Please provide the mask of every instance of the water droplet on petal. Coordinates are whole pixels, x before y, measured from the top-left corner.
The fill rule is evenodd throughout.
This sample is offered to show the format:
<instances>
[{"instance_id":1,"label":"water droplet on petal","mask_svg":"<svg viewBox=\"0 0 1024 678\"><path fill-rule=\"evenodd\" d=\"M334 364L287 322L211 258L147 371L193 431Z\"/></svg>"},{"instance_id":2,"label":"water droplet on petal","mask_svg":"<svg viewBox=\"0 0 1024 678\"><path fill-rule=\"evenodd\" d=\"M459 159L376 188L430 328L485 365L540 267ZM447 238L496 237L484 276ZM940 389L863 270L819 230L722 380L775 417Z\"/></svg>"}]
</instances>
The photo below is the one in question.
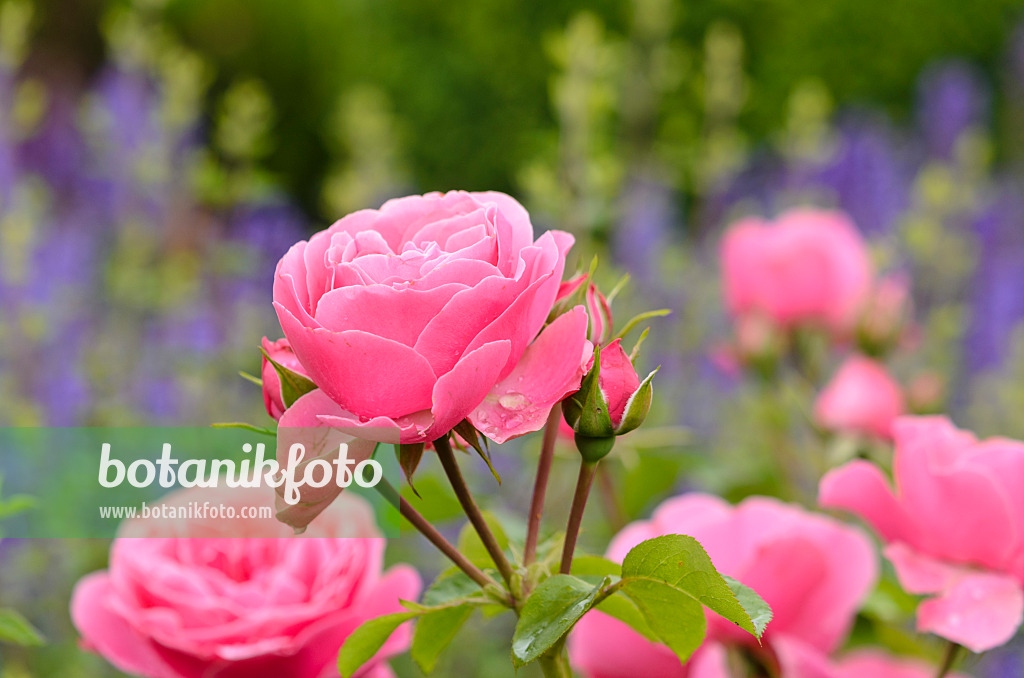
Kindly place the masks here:
<instances>
[{"instance_id":1,"label":"water droplet on petal","mask_svg":"<svg viewBox=\"0 0 1024 678\"><path fill-rule=\"evenodd\" d=\"M523 394L514 392L510 392L499 397L498 402L503 408L514 411L520 410L524 408L528 405L528 398Z\"/></svg>"}]
</instances>

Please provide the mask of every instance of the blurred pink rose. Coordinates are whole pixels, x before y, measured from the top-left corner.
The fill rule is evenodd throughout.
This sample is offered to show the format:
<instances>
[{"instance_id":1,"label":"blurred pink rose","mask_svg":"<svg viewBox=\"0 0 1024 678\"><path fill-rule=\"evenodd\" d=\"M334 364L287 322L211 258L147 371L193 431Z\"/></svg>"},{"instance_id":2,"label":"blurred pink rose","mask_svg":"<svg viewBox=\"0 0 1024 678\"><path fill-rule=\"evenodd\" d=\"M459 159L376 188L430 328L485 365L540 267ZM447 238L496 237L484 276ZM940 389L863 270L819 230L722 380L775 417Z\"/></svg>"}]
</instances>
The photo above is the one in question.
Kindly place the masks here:
<instances>
[{"instance_id":1,"label":"blurred pink rose","mask_svg":"<svg viewBox=\"0 0 1024 678\"><path fill-rule=\"evenodd\" d=\"M278 264L274 289L274 304L283 330L300 362L323 394L303 396L317 401L307 409L334 427L399 428L402 443L436 440L466 418L496 442L541 429L552 406L579 387L589 349L585 311L581 306L559 317L541 332L557 295L572 235L549 230L535 240L528 214L515 200L501 193L448 192L390 200L379 209L352 213L309 240L294 245Z\"/></svg>"},{"instance_id":2,"label":"blurred pink rose","mask_svg":"<svg viewBox=\"0 0 1024 678\"><path fill-rule=\"evenodd\" d=\"M834 678L933 678L936 674L936 668L928 664L915 659L894 657L878 650L870 649L862 649L851 653L835 664ZM953 672L946 674L948 678L966 678L961 674Z\"/></svg>"},{"instance_id":3,"label":"blurred pink rose","mask_svg":"<svg viewBox=\"0 0 1024 678\"><path fill-rule=\"evenodd\" d=\"M845 639L858 608L877 578L877 563L871 542L860 532L831 519L769 498L751 497L735 507L712 495L688 494L664 502L649 520L628 525L611 543L607 556L619 563L634 545L659 535L677 533L692 535L702 543L718 569L755 589L773 609L774 617L763 638L764 648L732 624L708 611L708 638L684 668L666 647L650 642L623 623L599 612L587 613L570 636L569 649L573 664L590 678L630 678L639 675L667 678L710 678L730 675L725 669L726 647L741 645L766 662L782 665L784 677L827 675L827 655Z\"/></svg>"},{"instance_id":4,"label":"blurred pink rose","mask_svg":"<svg viewBox=\"0 0 1024 678\"><path fill-rule=\"evenodd\" d=\"M865 346L878 352L883 352L897 345L901 339L911 315L910 280L904 275L890 274L877 281L864 305L858 328L859 337Z\"/></svg>"},{"instance_id":5,"label":"blurred pink rose","mask_svg":"<svg viewBox=\"0 0 1024 678\"><path fill-rule=\"evenodd\" d=\"M71 603L71 616L85 647L99 653L123 672L150 678L315 678L337 675L336 660L339 648L354 629L369 618L401 610L399 599L414 599L422 586L417 572L403 565L381 573L385 541L377 530L370 507L356 496L342 495L308 533L312 538L287 538L292 530L274 520L198 520L125 523L113 544L109 570L88 575L77 584ZM193 501L242 507L265 505L271 500L264 488L226 490L188 490L173 494L163 503L182 507ZM383 659L408 647L409 631L400 630L361 675L365 678L385 678L392 675Z\"/></svg>"},{"instance_id":6,"label":"blurred pink rose","mask_svg":"<svg viewBox=\"0 0 1024 678\"><path fill-rule=\"evenodd\" d=\"M283 399L280 378L274 366L264 357L262 361L262 367L261 374L265 407L269 415L276 420L280 420L286 408ZM282 338L272 343L265 336L262 340L262 347L269 357L282 366L305 376L305 371L292 350L288 340Z\"/></svg>"},{"instance_id":7,"label":"blurred pink rose","mask_svg":"<svg viewBox=\"0 0 1024 678\"><path fill-rule=\"evenodd\" d=\"M849 218L842 213L810 209L796 209L785 213L772 223L750 217L730 226L723 240L721 251L726 301L729 310L734 316L761 315L786 328L803 324L819 325L844 336L852 330L871 289L872 269L864 241Z\"/></svg>"},{"instance_id":8,"label":"blurred pink rose","mask_svg":"<svg viewBox=\"0 0 1024 678\"><path fill-rule=\"evenodd\" d=\"M959 430L944 417L902 417L894 423L895 453L894 459L895 493L880 468L858 459L828 473L821 482L820 501L823 506L846 509L863 517L889 543L884 553L893 564L903 588L913 594L936 594L918 607L918 630L931 632L979 652L999 646L1009 640L1021 623L1024 605L1024 444L1006 439L977 440L970 432Z\"/></svg>"},{"instance_id":9,"label":"blurred pink rose","mask_svg":"<svg viewBox=\"0 0 1024 678\"><path fill-rule=\"evenodd\" d=\"M893 420L904 413L904 400L901 387L878 362L855 354L846 360L817 399L814 412L817 423L823 428L844 433L865 435L883 439L890 439Z\"/></svg>"}]
</instances>

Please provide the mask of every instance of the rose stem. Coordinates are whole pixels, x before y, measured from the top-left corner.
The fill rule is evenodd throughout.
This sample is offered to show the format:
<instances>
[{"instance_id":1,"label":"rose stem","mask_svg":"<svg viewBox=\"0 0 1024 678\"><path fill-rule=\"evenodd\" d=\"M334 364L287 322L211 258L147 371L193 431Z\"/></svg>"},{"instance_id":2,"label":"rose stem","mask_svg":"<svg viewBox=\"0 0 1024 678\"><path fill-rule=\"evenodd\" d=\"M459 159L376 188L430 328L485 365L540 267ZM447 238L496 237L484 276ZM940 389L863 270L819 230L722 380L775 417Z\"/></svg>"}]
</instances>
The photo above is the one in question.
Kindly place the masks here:
<instances>
[{"instance_id":1,"label":"rose stem","mask_svg":"<svg viewBox=\"0 0 1024 678\"><path fill-rule=\"evenodd\" d=\"M554 455L554 450L561 418L561 403L556 403L550 413L546 423L530 509L528 527L524 551L524 564L528 566L534 561L548 482Z\"/></svg>"},{"instance_id":2,"label":"rose stem","mask_svg":"<svg viewBox=\"0 0 1024 678\"><path fill-rule=\"evenodd\" d=\"M582 461L567 527L561 562L560 572L565 575L570 573L573 556L584 512L597 467L599 462L592 462Z\"/></svg>"},{"instance_id":3,"label":"rose stem","mask_svg":"<svg viewBox=\"0 0 1024 678\"><path fill-rule=\"evenodd\" d=\"M434 441L434 446L444 470L463 509L476 530L482 542L501 574L507 585L511 585L512 569L504 553L500 547L473 498L460 471L447 435Z\"/></svg>"},{"instance_id":4,"label":"rose stem","mask_svg":"<svg viewBox=\"0 0 1024 678\"><path fill-rule=\"evenodd\" d=\"M949 641L946 650L942 663L937 672L936 678L944 678L952 669L958 657L961 646L953 641Z\"/></svg>"},{"instance_id":5,"label":"rose stem","mask_svg":"<svg viewBox=\"0 0 1024 678\"><path fill-rule=\"evenodd\" d=\"M491 586L499 586L496 582L472 563L453 545L392 486L386 481L382 481L378 488L388 501L392 503L398 498L400 514L437 548L468 576L483 588Z\"/></svg>"}]
</instances>

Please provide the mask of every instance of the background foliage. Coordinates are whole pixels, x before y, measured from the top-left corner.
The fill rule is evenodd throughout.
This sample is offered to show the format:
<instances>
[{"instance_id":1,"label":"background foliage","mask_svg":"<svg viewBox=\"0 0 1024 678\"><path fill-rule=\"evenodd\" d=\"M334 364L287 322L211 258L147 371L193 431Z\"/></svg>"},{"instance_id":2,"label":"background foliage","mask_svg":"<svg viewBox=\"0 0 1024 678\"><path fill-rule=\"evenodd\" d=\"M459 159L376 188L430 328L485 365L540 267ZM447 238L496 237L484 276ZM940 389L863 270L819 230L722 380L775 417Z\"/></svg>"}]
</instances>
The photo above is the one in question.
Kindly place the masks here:
<instances>
[{"instance_id":1,"label":"background foliage","mask_svg":"<svg viewBox=\"0 0 1024 678\"><path fill-rule=\"evenodd\" d=\"M921 344L893 360L892 369L924 409L944 410L980 433L1023 437L1024 300L1019 287L1024 263L1024 58L1023 3L1009 0L838 0L814 4L789 0L674 2L670 0L518 1L139 0L135 2L2 0L0 9L0 425L195 424L262 417L259 391L234 376L239 369L258 372L257 338L277 333L268 297L271 268L289 244L347 212L408 192L455 188L507 190L524 200L539 227L565 227L577 235L580 262L599 252L608 284L627 271L634 281L617 303L621 319L654 306L672 308L672 318L655 322L644 366L662 365L653 424L616 450L614 481L625 500L592 506L583 542L599 553L616 527L678 491L702 486L734 500L754 492L780 493L765 441L814 389L798 379L786 387L797 396L787 404L721 370L712 356L729 331L721 309L716 253L720 230L734 217L805 203L843 207L870 238L878 268L911 276ZM0 648L2 676L115 676L102 660L78 651L66 612L69 589L80 574L104 566L107 544L79 542L0 543L0 605L23 609L51 643L43 650ZM905 633L910 602L888 582L862 615L856 633L933 657L936 647L914 647ZM491 652L442 659L441 675L513 675L500 643L511 631L486 623L464 631ZM426 514L456 535L458 508L432 468L416 479ZM476 469L474 489L521 510L530 490L508 481L497 493L487 469ZM1021 658L1013 646L974 667L983 676L1021 676ZM527 440L495 460L506 479L533 461L538 441ZM555 469L554 514L569 504L574 464L568 450ZM442 567L412 537L392 542L388 555ZM418 675L403 659L401 675Z\"/></svg>"}]
</instances>

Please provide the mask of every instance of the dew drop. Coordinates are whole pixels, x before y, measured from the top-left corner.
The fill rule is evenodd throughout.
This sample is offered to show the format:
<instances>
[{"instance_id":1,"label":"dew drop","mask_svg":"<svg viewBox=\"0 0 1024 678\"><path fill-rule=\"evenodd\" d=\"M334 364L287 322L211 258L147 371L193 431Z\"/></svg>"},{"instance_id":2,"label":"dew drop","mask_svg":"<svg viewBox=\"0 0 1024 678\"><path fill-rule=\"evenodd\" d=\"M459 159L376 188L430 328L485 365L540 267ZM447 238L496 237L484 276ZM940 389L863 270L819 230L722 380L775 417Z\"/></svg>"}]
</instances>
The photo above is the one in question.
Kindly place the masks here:
<instances>
[{"instance_id":1,"label":"dew drop","mask_svg":"<svg viewBox=\"0 0 1024 678\"><path fill-rule=\"evenodd\" d=\"M520 410L526 407L528 403L528 400L526 396L520 393L510 392L499 397L498 402L500 405L506 409L514 411Z\"/></svg>"}]
</instances>

